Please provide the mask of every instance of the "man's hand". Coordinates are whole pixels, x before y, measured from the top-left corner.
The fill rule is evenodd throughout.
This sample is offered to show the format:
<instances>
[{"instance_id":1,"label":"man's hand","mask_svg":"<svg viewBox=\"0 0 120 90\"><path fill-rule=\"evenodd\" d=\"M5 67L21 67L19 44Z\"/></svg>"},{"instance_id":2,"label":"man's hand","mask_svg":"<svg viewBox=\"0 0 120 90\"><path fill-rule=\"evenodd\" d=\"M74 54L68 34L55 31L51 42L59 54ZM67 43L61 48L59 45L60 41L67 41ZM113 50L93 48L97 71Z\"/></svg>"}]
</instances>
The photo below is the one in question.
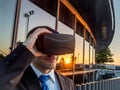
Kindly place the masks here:
<instances>
[{"instance_id":1,"label":"man's hand","mask_svg":"<svg viewBox=\"0 0 120 90\"><path fill-rule=\"evenodd\" d=\"M33 32L33 33L29 35L25 41L24 43L23 41L23 45L27 47L25 48L28 48L33 54L34 55L37 57L39 56L43 56L44 55L45 57L45 54L41 53L43 52L38 51L35 44L38 37L40 35L44 33L52 33L52 32L44 28L39 28L37 29Z\"/></svg>"}]
</instances>

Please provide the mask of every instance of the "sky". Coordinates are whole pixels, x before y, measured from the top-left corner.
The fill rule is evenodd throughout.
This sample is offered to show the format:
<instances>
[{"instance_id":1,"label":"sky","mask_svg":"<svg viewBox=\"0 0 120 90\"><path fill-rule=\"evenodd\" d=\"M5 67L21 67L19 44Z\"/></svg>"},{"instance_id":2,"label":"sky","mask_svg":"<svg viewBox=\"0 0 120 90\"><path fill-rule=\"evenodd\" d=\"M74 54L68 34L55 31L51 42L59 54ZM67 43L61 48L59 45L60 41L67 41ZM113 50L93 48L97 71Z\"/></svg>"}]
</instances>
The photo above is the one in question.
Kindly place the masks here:
<instances>
[{"instance_id":1,"label":"sky","mask_svg":"<svg viewBox=\"0 0 120 90\"><path fill-rule=\"evenodd\" d=\"M120 0L112 0L114 1L114 5L115 19L115 33L112 41L109 47L110 47L111 53L115 55L113 55L114 63L114 64L119 65L120 65Z\"/></svg>"}]
</instances>

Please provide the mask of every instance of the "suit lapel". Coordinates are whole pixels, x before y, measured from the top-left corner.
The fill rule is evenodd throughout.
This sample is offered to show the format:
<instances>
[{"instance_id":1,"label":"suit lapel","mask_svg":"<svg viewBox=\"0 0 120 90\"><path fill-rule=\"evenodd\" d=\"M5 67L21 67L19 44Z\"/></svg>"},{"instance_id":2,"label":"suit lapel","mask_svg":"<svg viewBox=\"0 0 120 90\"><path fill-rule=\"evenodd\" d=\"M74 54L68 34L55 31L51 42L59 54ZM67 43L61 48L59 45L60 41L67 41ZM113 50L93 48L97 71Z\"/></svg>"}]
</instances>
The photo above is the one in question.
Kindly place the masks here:
<instances>
[{"instance_id":1,"label":"suit lapel","mask_svg":"<svg viewBox=\"0 0 120 90\"><path fill-rule=\"evenodd\" d=\"M22 81L26 86L28 90L41 90L41 88L39 82L39 81L36 75L32 69L31 67L28 67L25 72L23 76Z\"/></svg>"},{"instance_id":2,"label":"suit lapel","mask_svg":"<svg viewBox=\"0 0 120 90\"><path fill-rule=\"evenodd\" d=\"M23 84L24 82L25 87L26 85L27 90L41 90L41 88L39 82L39 81L36 75L32 69L31 67L28 67L24 73L22 79L21 80ZM66 81L66 78L62 76L55 71L55 74L58 80L60 86L60 90L69 90L70 86L69 88L69 83L67 79Z\"/></svg>"},{"instance_id":3,"label":"suit lapel","mask_svg":"<svg viewBox=\"0 0 120 90\"><path fill-rule=\"evenodd\" d=\"M55 73L56 75L59 83L60 85L61 90L69 90L68 84L66 80L64 80L66 79L62 77L64 76L62 76L56 72Z\"/></svg>"}]
</instances>

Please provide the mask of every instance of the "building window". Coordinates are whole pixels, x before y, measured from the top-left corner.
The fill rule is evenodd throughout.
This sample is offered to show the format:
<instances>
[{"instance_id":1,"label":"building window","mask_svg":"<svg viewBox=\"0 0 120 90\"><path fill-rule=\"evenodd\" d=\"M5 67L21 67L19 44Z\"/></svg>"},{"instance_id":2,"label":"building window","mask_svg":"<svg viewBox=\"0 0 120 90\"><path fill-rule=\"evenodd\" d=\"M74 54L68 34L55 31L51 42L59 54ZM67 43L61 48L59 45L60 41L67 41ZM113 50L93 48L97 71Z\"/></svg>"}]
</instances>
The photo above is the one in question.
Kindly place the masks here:
<instances>
[{"instance_id":1,"label":"building window","mask_svg":"<svg viewBox=\"0 0 120 90\"><path fill-rule=\"evenodd\" d=\"M76 33L81 36L83 37L84 33L83 35L83 28L84 28L82 24L77 20L76 21Z\"/></svg>"},{"instance_id":2,"label":"building window","mask_svg":"<svg viewBox=\"0 0 120 90\"><path fill-rule=\"evenodd\" d=\"M31 3L32 2L26 0L22 0L21 5L20 16L18 29L17 42L18 43L23 42L26 38L27 33L33 28L37 26L48 26L54 29L55 27L55 22L56 18L54 17L52 17L54 16L50 14L41 8L37 6L35 5L37 4ZM29 13L32 11L34 11L34 14L30 15ZM27 17L24 15L27 14L31 16Z\"/></svg>"},{"instance_id":3,"label":"building window","mask_svg":"<svg viewBox=\"0 0 120 90\"><path fill-rule=\"evenodd\" d=\"M51 14L51 15L56 16L57 14L57 6L58 0L28 0L35 4L39 7Z\"/></svg>"},{"instance_id":4,"label":"building window","mask_svg":"<svg viewBox=\"0 0 120 90\"><path fill-rule=\"evenodd\" d=\"M60 11L59 20L70 27L70 28L74 29L75 23L75 17L72 13L71 11L70 13L70 11L66 6L61 3L60 4Z\"/></svg>"},{"instance_id":5,"label":"building window","mask_svg":"<svg viewBox=\"0 0 120 90\"><path fill-rule=\"evenodd\" d=\"M90 38L90 34L87 30L86 32L86 37L85 38L88 43Z\"/></svg>"}]
</instances>

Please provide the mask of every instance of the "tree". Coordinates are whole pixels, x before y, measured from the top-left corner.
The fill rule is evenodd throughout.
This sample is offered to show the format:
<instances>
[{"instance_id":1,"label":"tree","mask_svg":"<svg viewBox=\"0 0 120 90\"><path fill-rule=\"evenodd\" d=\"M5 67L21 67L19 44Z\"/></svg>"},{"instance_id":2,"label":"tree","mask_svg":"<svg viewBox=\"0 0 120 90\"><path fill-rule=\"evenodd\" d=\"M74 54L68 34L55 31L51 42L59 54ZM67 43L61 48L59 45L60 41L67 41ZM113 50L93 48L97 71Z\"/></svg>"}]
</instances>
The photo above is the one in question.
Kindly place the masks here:
<instances>
[{"instance_id":1,"label":"tree","mask_svg":"<svg viewBox=\"0 0 120 90\"><path fill-rule=\"evenodd\" d=\"M110 47L107 48L100 52L96 54L96 63L103 63L110 62L114 62L113 57L112 59L113 54L112 54L110 49L108 48Z\"/></svg>"}]
</instances>

